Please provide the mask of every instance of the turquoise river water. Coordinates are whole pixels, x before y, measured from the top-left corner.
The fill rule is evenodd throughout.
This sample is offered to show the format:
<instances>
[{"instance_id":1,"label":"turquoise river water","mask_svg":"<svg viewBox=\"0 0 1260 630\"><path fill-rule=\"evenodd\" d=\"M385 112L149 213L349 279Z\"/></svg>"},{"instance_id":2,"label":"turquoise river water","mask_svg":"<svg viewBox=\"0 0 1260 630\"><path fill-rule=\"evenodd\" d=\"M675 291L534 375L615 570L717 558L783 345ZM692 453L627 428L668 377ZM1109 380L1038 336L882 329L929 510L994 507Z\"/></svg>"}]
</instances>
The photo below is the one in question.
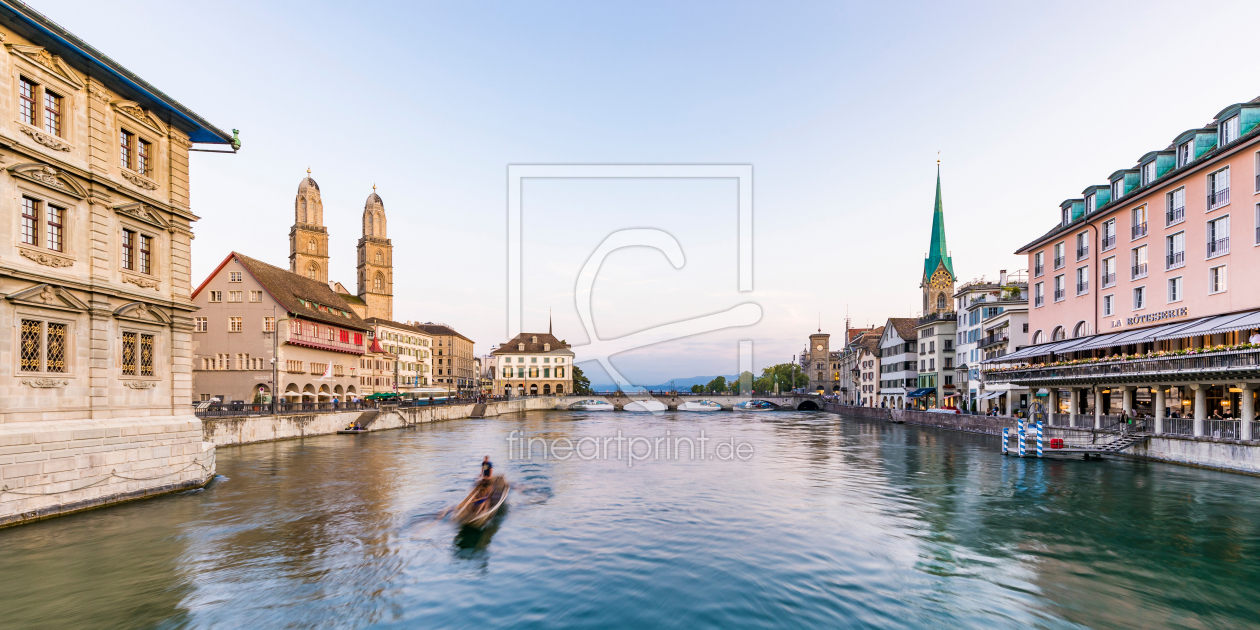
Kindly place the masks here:
<instances>
[{"instance_id":1,"label":"turquoise river water","mask_svg":"<svg viewBox=\"0 0 1260 630\"><path fill-rule=\"evenodd\" d=\"M457 421L359 436L331 436L219 449L217 480L206 489L0 530L0 628L1152 628L1255 628L1260 620L1260 479L1140 461L1019 460L1000 456L995 438L802 412L637 415L626 413L532 412L516 416ZM486 453L515 485L508 508L482 533L432 519L462 498ZM540 441L529 460L505 440L514 429L532 438L586 440L568 460L544 459ZM618 430L639 457L656 438L706 437L706 460L693 459L685 443L658 442L659 459L616 458Z\"/></svg>"}]
</instances>

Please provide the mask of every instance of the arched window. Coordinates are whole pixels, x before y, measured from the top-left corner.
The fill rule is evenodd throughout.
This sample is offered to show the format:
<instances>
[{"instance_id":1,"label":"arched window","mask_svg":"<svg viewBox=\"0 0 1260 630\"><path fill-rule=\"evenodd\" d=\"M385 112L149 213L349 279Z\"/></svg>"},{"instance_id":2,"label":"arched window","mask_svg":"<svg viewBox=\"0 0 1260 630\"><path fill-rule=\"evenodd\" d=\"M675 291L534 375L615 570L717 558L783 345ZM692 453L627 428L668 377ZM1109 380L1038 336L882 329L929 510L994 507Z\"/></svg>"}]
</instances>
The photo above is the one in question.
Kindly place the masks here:
<instances>
[{"instance_id":1,"label":"arched window","mask_svg":"<svg viewBox=\"0 0 1260 630\"><path fill-rule=\"evenodd\" d=\"M377 273L373 281L374 291L379 292L383 291L384 278L382 273Z\"/></svg>"},{"instance_id":2,"label":"arched window","mask_svg":"<svg viewBox=\"0 0 1260 630\"><path fill-rule=\"evenodd\" d=\"M937 310L944 310L946 307L946 296L942 293L937 295Z\"/></svg>"},{"instance_id":3,"label":"arched window","mask_svg":"<svg viewBox=\"0 0 1260 630\"><path fill-rule=\"evenodd\" d=\"M1060 341L1066 338L1065 330L1062 326L1058 326L1053 330L1052 335L1052 341Z\"/></svg>"},{"instance_id":4,"label":"arched window","mask_svg":"<svg viewBox=\"0 0 1260 630\"><path fill-rule=\"evenodd\" d=\"M1075 326L1073 337L1080 337L1087 336L1092 334L1092 327L1087 321L1081 321Z\"/></svg>"},{"instance_id":5,"label":"arched window","mask_svg":"<svg viewBox=\"0 0 1260 630\"><path fill-rule=\"evenodd\" d=\"M383 256L382 251L378 250L375 252L374 263L378 265L383 264Z\"/></svg>"},{"instance_id":6,"label":"arched window","mask_svg":"<svg viewBox=\"0 0 1260 630\"><path fill-rule=\"evenodd\" d=\"M307 222L307 202L305 198L300 199L300 222L305 223Z\"/></svg>"},{"instance_id":7,"label":"arched window","mask_svg":"<svg viewBox=\"0 0 1260 630\"><path fill-rule=\"evenodd\" d=\"M1044 343L1045 340L1043 331L1037 330L1034 334L1031 342L1035 345L1039 344Z\"/></svg>"},{"instance_id":8,"label":"arched window","mask_svg":"<svg viewBox=\"0 0 1260 630\"><path fill-rule=\"evenodd\" d=\"M316 280L318 279L319 271L318 265L312 261L308 269L308 277L311 279Z\"/></svg>"},{"instance_id":9,"label":"arched window","mask_svg":"<svg viewBox=\"0 0 1260 630\"><path fill-rule=\"evenodd\" d=\"M374 235L374 224L373 215L370 213L366 215L365 235L370 236Z\"/></svg>"},{"instance_id":10,"label":"arched window","mask_svg":"<svg viewBox=\"0 0 1260 630\"><path fill-rule=\"evenodd\" d=\"M315 239L310 239L308 242L308 252L313 253L317 253L317 245Z\"/></svg>"}]
</instances>

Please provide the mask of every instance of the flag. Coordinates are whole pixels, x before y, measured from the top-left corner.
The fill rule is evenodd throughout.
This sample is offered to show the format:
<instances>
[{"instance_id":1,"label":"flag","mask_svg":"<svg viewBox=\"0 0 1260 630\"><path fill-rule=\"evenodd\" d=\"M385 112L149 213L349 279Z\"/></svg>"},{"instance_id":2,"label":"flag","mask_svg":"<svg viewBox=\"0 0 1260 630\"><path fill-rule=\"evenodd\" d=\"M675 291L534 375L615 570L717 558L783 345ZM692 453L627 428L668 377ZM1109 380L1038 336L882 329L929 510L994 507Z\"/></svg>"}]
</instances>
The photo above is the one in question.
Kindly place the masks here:
<instances>
[{"instance_id":1,"label":"flag","mask_svg":"<svg viewBox=\"0 0 1260 630\"><path fill-rule=\"evenodd\" d=\"M324 374L320 378L319 380L327 380L332 378L332 364L328 363L325 370Z\"/></svg>"}]
</instances>

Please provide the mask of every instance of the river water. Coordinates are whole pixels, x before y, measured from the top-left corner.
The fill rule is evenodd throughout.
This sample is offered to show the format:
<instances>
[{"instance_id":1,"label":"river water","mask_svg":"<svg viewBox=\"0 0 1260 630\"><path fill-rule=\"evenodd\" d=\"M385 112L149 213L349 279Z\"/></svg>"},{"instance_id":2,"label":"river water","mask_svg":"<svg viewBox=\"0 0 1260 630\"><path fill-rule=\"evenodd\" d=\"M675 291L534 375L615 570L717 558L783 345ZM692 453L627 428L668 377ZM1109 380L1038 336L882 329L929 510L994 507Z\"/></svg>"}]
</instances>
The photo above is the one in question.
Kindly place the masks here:
<instances>
[{"instance_id":1,"label":"river water","mask_svg":"<svg viewBox=\"0 0 1260 630\"><path fill-rule=\"evenodd\" d=\"M1000 456L996 438L802 412L637 415L626 413L532 412L515 416L450 422L359 436L330 436L220 449L217 480L206 489L0 530L0 628L761 628L794 627L861 628L1244 628L1260 623L1260 478L1136 461L1023 460ZM462 530L433 516L462 498L486 453L515 485L508 508L485 532ZM539 440L529 460L505 441L514 429L532 438L586 440L568 460L544 459ZM615 436L658 439L658 459L617 458ZM692 459L681 437L698 438L704 431L707 460ZM620 443L642 457L649 443Z\"/></svg>"}]
</instances>

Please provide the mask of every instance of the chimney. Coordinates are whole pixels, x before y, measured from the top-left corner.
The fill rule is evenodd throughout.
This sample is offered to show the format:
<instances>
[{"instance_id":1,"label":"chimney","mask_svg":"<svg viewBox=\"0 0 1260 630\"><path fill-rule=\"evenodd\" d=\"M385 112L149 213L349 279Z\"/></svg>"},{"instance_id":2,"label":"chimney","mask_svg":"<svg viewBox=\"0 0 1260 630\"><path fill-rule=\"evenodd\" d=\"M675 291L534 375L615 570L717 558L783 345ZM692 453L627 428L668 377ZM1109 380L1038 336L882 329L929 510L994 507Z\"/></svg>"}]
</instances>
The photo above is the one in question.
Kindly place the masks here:
<instances>
[{"instance_id":1,"label":"chimney","mask_svg":"<svg viewBox=\"0 0 1260 630\"><path fill-rule=\"evenodd\" d=\"M1007 270L1000 270L999 279L999 285L1004 287L1007 283Z\"/></svg>"}]
</instances>

